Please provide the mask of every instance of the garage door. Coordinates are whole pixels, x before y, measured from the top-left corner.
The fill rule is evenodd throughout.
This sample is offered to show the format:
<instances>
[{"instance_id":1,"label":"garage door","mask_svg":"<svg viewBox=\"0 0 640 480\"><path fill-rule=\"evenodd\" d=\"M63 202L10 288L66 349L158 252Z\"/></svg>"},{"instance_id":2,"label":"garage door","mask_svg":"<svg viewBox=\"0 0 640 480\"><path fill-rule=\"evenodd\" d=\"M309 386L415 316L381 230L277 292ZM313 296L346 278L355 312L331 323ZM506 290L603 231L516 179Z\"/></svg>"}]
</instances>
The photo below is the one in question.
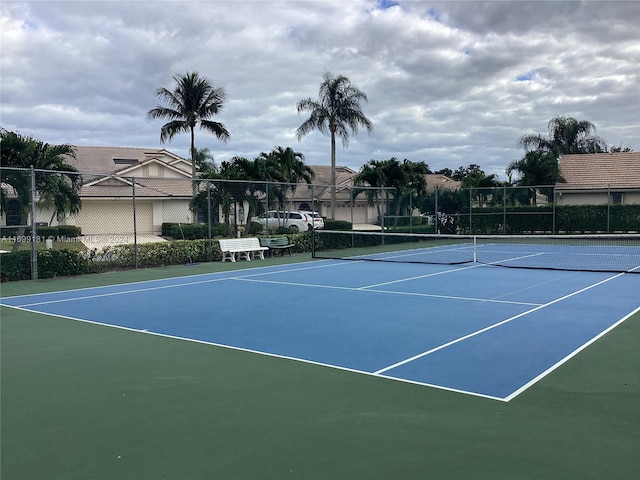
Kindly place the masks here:
<instances>
[{"instance_id":1,"label":"garage door","mask_svg":"<svg viewBox=\"0 0 640 480\"><path fill-rule=\"evenodd\" d=\"M132 234L134 230L133 225L133 215L131 201L94 202L83 200L82 209L76 216L75 220L75 224L80 227L83 235L103 235ZM136 202L136 224L138 234L153 233L153 210L151 202Z\"/></svg>"}]
</instances>

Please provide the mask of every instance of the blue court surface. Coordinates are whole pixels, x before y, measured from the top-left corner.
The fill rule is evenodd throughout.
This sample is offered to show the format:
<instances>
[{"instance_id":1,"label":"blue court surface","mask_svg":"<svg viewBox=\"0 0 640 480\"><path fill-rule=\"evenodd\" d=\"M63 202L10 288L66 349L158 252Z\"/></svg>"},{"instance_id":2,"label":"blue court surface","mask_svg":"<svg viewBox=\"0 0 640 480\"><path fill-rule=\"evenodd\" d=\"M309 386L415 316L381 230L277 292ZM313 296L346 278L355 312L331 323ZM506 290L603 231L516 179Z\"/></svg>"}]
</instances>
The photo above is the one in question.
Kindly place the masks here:
<instances>
[{"instance_id":1,"label":"blue court surface","mask_svg":"<svg viewBox=\"0 0 640 480\"><path fill-rule=\"evenodd\" d=\"M640 274L509 269L489 265L473 264L451 266L324 260L293 264L255 268L121 285L3 298L1 304L45 314L282 357L504 401L512 399L640 309Z\"/></svg>"}]
</instances>

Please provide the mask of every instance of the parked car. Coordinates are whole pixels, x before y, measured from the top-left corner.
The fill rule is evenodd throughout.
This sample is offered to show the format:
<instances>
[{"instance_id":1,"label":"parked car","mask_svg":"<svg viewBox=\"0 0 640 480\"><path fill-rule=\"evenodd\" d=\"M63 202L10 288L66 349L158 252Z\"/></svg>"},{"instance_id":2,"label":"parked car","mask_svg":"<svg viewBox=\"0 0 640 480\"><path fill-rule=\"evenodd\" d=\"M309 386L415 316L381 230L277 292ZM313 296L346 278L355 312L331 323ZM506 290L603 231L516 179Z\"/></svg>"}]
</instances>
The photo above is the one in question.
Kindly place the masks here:
<instances>
[{"instance_id":1,"label":"parked car","mask_svg":"<svg viewBox=\"0 0 640 480\"><path fill-rule=\"evenodd\" d=\"M293 231L307 231L312 229L313 222L311 217L306 214L308 213L297 211L268 211L257 217L252 217L251 221L261 224L265 229L270 228L276 228L280 226L286 227Z\"/></svg>"},{"instance_id":2,"label":"parked car","mask_svg":"<svg viewBox=\"0 0 640 480\"><path fill-rule=\"evenodd\" d=\"M324 227L324 222L323 218L318 212L306 211L301 211L306 214L311 218L313 219L313 228L316 229L323 229Z\"/></svg>"}]
</instances>

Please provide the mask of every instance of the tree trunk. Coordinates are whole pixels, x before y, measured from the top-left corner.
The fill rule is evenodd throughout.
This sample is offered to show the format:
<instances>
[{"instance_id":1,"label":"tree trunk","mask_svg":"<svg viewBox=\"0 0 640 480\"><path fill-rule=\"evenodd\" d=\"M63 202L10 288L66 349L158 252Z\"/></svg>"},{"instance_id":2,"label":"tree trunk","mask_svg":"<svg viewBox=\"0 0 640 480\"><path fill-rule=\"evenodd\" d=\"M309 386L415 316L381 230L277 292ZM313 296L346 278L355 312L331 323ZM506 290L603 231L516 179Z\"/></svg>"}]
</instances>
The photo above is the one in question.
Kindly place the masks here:
<instances>
[{"instance_id":1,"label":"tree trunk","mask_svg":"<svg viewBox=\"0 0 640 480\"><path fill-rule=\"evenodd\" d=\"M336 197L336 170L335 172L336 164L336 156L335 133L335 127L332 127L331 130L331 219L335 221Z\"/></svg>"},{"instance_id":2,"label":"tree trunk","mask_svg":"<svg viewBox=\"0 0 640 480\"><path fill-rule=\"evenodd\" d=\"M194 199L197 194L197 185L195 181L197 177L196 158L196 154L194 138L194 128L192 125L190 128L190 148L192 167L192 196ZM193 213L192 223L196 225L198 216L197 211Z\"/></svg>"},{"instance_id":3,"label":"tree trunk","mask_svg":"<svg viewBox=\"0 0 640 480\"><path fill-rule=\"evenodd\" d=\"M22 243L25 243L22 241L25 237L25 232L26 228L25 226L28 220L28 212L21 213L20 226L16 233L16 238L13 245L12 250L12 254L18 251ZM33 231L32 234L33 236Z\"/></svg>"}]
</instances>

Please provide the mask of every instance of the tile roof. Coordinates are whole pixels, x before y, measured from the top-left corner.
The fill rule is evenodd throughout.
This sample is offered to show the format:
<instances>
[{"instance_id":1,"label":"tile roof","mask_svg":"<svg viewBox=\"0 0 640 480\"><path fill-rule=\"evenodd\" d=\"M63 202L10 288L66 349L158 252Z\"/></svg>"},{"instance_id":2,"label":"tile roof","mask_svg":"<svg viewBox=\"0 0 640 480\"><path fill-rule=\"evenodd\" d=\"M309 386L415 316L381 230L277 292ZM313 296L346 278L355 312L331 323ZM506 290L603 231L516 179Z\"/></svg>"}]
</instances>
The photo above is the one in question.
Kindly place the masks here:
<instances>
[{"instance_id":1,"label":"tile roof","mask_svg":"<svg viewBox=\"0 0 640 480\"><path fill-rule=\"evenodd\" d=\"M189 176L191 175L191 162L164 149L123 147L83 146L75 146L76 152L76 157L67 159L69 163L73 165L83 174L87 173L105 175L130 171L133 167L141 165L153 159L182 171Z\"/></svg>"},{"instance_id":2,"label":"tile roof","mask_svg":"<svg viewBox=\"0 0 640 480\"><path fill-rule=\"evenodd\" d=\"M460 188L461 182L452 179L442 174L427 174L425 176L427 184L427 189L432 190L436 188L450 190L455 190Z\"/></svg>"},{"instance_id":3,"label":"tile roof","mask_svg":"<svg viewBox=\"0 0 640 480\"><path fill-rule=\"evenodd\" d=\"M556 187L563 190L581 188L640 188L640 152L623 152L617 153L581 154L562 155L560 162L560 172L567 183L558 183Z\"/></svg>"}]
</instances>

